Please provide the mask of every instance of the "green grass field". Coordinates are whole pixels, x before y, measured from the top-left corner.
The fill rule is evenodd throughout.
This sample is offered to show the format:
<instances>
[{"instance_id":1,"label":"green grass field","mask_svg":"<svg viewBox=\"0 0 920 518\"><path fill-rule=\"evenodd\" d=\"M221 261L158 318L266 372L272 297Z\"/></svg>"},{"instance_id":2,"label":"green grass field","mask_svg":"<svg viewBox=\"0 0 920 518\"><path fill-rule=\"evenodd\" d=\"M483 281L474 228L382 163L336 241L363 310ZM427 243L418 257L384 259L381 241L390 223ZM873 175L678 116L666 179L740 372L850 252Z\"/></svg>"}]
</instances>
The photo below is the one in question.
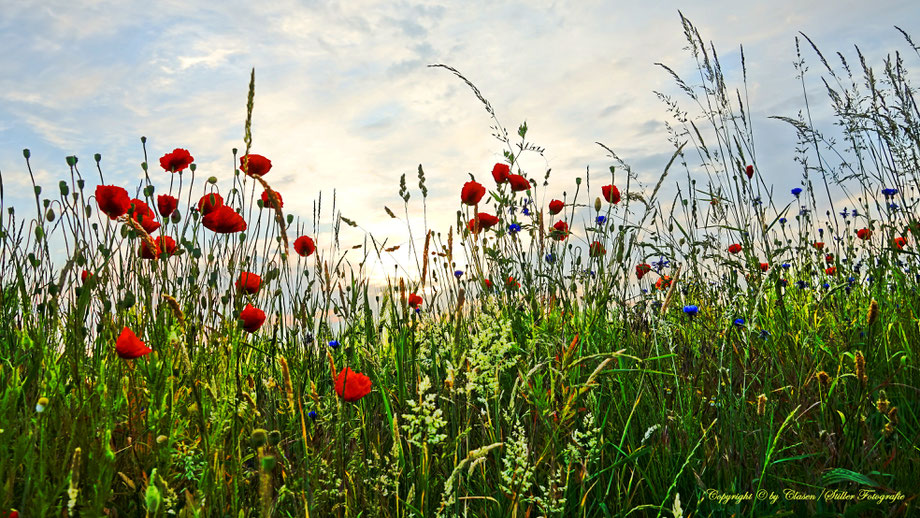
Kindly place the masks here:
<instances>
[{"instance_id":1,"label":"green grass field","mask_svg":"<svg viewBox=\"0 0 920 518\"><path fill-rule=\"evenodd\" d=\"M798 136L799 184L772 186L770 172L758 168L745 86L726 86L715 52L684 19L690 57L700 73L694 82L674 75L682 97L660 96L669 114L671 160L647 183L609 148L610 177L597 185L581 177L558 202L542 195L551 173L520 169L520 155L543 153L522 125L509 135L480 91L467 82L489 111L506 161L468 183L460 178L457 224L448 229L406 228L411 264L375 280L368 265L398 251L370 234L359 251L339 244L340 225L358 226L325 201L308 220L287 213L271 188L270 162L258 155L249 123L257 101L251 84L243 150L233 150L232 188L220 193L215 179L196 178L192 156L179 150L149 162L143 139L145 186L133 194L109 179L100 160L67 159L69 177L52 187L34 185L34 209L0 202L0 516L309 517L915 516L920 483L919 258L920 115L906 71L920 58L916 45L878 65L829 61L805 38L796 60L802 83L824 80L836 126L815 129L808 110L820 100L806 97L798 117L781 117ZM426 176L420 165L417 190L400 181L401 217L386 207L389 217L404 220L425 210Z\"/></svg>"}]
</instances>

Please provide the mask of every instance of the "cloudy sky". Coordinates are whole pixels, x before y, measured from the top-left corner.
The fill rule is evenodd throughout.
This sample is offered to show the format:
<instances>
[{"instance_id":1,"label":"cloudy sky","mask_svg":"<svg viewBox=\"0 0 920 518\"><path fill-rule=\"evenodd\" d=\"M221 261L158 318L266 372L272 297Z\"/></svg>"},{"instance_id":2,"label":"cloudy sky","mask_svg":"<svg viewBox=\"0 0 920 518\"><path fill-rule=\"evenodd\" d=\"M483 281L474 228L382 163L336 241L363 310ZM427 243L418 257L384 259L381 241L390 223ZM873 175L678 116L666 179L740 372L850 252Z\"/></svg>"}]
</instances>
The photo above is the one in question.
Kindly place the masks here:
<instances>
[{"instance_id":1,"label":"cloudy sky","mask_svg":"<svg viewBox=\"0 0 920 518\"><path fill-rule=\"evenodd\" d=\"M315 197L336 190L342 213L377 235L405 236L405 229L387 217L382 206L401 207L397 193L400 174L407 173L414 187L416 167L422 163L428 176L430 223L444 230L455 218L460 187L470 172L485 181L503 146L491 136L489 116L467 86L444 69L426 67L436 62L455 66L480 89L510 132L526 119L532 140L547 151L523 164L537 178L550 166L554 172L548 195L561 195L587 167L601 175L612 163L595 141L611 146L644 179L656 178L672 152L663 123L668 115L653 91L680 96L669 75L653 63L662 61L684 75L693 70L678 16L678 7L717 48L731 88L740 86L739 45L744 45L759 167L770 182L793 183L801 173L793 161L794 132L769 115L794 115L801 106L801 86L795 78L795 36L802 30L829 56L839 50L855 61L854 43L876 67L888 52L908 49L895 24L920 39L920 5L914 1L706 2L558 2L535 0L524 2L329 2L281 0L266 6L251 2L4 1L2 2L0 31L0 167L8 203L25 204L28 185L21 149L30 147L39 183L49 188L68 175L64 156L78 155L86 177L95 182L90 166L93 153L102 153L107 182L136 187L142 179L140 135L147 136L151 162L177 146L191 150L203 176L231 177L231 148L241 147L250 68L256 68L253 152L269 156L275 167L266 179L284 195L286 209L309 222ZM822 100L816 58L807 52L813 70L809 89ZM152 169L160 194L168 186L165 173ZM918 58L908 55L908 65L917 67Z\"/></svg>"}]
</instances>

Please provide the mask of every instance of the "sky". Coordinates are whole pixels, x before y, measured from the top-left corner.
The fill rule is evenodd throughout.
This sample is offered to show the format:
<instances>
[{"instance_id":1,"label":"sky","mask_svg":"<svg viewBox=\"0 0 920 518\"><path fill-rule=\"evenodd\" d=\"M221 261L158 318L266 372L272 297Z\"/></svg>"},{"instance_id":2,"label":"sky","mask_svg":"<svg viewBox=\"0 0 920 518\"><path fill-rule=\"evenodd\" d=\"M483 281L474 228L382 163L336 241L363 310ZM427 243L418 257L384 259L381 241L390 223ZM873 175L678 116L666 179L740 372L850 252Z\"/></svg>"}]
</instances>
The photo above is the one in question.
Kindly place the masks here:
<instances>
[{"instance_id":1,"label":"sky","mask_svg":"<svg viewBox=\"0 0 920 518\"><path fill-rule=\"evenodd\" d=\"M611 147L646 182L654 182L672 153L664 123L669 115L654 91L680 97L671 77L654 63L665 63L682 75L694 71L681 26L678 8L717 49L731 88L741 86L740 49L743 44L759 168L769 183L794 183L802 171L794 162L795 132L769 115L795 115L802 106L802 89L793 66L796 34L805 32L828 56L839 50L854 62L856 44L876 67L888 52L908 50L896 24L920 41L920 5L914 1L706 2L502 2L473 0L464 2L275 1L270 5L232 0L221 2L1 1L0 28L0 166L7 204L26 206L30 186L21 149L30 148L37 181L48 189L69 175L64 156L77 155L90 184L97 181L91 170L93 153L101 153L107 182L134 188L142 181L140 136L146 136L153 180L160 194L168 187L168 175L155 167L158 157L180 146L196 158L199 176L218 176L225 189L232 172L231 148L242 148L249 71L255 67L256 83L252 152L271 158L274 167L265 179L284 196L285 209L311 224L313 203L321 191L327 200L334 188L341 213L391 245L408 240L405 224L387 217L384 205L402 214L398 180L403 173L413 191L409 219L420 224L416 170L421 163L427 175L429 226L442 231L455 221L460 189L471 173L486 184L493 164L502 160L502 144L491 135L491 118L467 85L445 69L426 66L441 62L461 71L491 103L500 122L512 133L526 119L529 139L546 150L521 162L529 176L541 179L546 168L553 170L547 197L560 197L588 169L600 179L613 163L596 141ZM811 69L808 91L823 100L817 58L806 50ZM358 228L345 237L361 243ZM918 58L907 55L908 66L918 67Z\"/></svg>"}]
</instances>

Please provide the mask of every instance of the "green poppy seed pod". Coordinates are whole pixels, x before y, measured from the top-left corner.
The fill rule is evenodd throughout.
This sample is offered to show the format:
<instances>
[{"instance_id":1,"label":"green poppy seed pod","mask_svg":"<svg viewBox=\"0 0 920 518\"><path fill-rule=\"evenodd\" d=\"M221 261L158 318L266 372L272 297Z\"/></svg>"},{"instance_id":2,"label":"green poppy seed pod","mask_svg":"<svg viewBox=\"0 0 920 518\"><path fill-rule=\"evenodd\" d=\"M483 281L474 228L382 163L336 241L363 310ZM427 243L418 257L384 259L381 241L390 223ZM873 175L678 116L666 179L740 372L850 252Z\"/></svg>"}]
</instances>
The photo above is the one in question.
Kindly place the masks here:
<instances>
[{"instance_id":1,"label":"green poppy seed pod","mask_svg":"<svg viewBox=\"0 0 920 518\"><path fill-rule=\"evenodd\" d=\"M157 514L162 502L162 498L159 489L153 484L151 478L151 482L148 486L145 494L145 498L148 516L154 516Z\"/></svg>"},{"instance_id":2,"label":"green poppy seed pod","mask_svg":"<svg viewBox=\"0 0 920 518\"><path fill-rule=\"evenodd\" d=\"M170 220L174 223L179 223L181 220L181 216L180 212L177 210L175 211L174 211L170 217Z\"/></svg>"},{"instance_id":3,"label":"green poppy seed pod","mask_svg":"<svg viewBox=\"0 0 920 518\"><path fill-rule=\"evenodd\" d=\"M602 205L601 198L599 197L597 197L594 205L596 211L599 212L601 209Z\"/></svg>"},{"instance_id":4,"label":"green poppy seed pod","mask_svg":"<svg viewBox=\"0 0 920 518\"><path fill-rule=\"evenodd\" d=\"M30 158L31 154L30 150L27 148L25 149L23 149L23 154L24 158L28 160Z\"/></svg>"},{"instance_id":5,"label":"green poppy seed pod","mask_svg":"<svg viewBox=\"0 0 920 518\"><path fill-rule=\"evenodd\" d=\"M189 165L189 169L191 172L195 172L197 168L197 164L193 163Z\"/></svg>"},{"instance_id":6,"label":"green poppy seed pod","mask_svg":"<svg viewBox=\"0 0 920 518\"><path fill-rule=\"evenodd\" d=\"M94 155L94 159L97 164L100 162L102 157L100 153L95 153Z\"/></svg>"},{"instance_id":7,"label":"green poppy seed pod","mask_svg":"<svg viewBox=\"0 0 920 518\"><path fill-rule=\"evenodd\" d=\"M60 181L59 184L59 189L62 197L65 197L69 195L69 187L66 181Z\"/></svg>"},{"instance_id":8,"label":"green poppy seed pod","mask_svg":"<svg viewBox=\"0 0 920 518\"><path fill-rule=\"evenodd\" d=\"M162 444L166 442L168 439L169 438L165 435L158 435L156 439L156 441L158 444Z\"/></svg>"},{"instance_id":9,"label":"green poppy seed pod","mask_svg":"<svg viewBox=\"0 0 920 518\"><path fill-rule=\"evenodd\" d=\"M238 149L236 148L232 148L232 152L234 156L235 155L238 153Z\"/></svg>"},{"instance_id":10,"label":"green poppy seed pod","mask_svg":"<svg viewBox=\"0 0 920 518\"><path fill-rule=\"evenodd\" d=\"M148 164L145 162L141 162L141 164L140 164L143 171L144 169L145 173L148 169Z\"/></svg>"},{"instance_id":11,"label":"green poppy seed pod","mask_svg":"<svg viewBox=\"0 0 920 518\"><path fill-rule=\"evenodd\" d=\"M47 221L52 222L55 220L55 214L53 210L54 209L49 209L46 213L46 217Z\"/></svg>"},{"instance_id":12,"label":"green poppy seed pod","mask_svg":"<svg viewBox=\"0 0 920 518\"><path fill-rule=\"evenodd\" d=\"M67 156L66 158L66 162L68 166L72 167L76 165L77 163L77 157L72 155L73 156Z\"/></svg>"},{"instance_id":13,"label":"green poppy seed pod","mask_svg":"<svg viewBox=\"0 0 920 518\"><path fill-rule=\"evenodd\" d=\"M208 181L209 184L213 184L212 185L217 183L217 177L215 176L210 176L207 181Z\"/></svg>"},{"instance_id":14,"label":"green poppy seed pod","mask_svg":"<svg viewBox=\"0 0 920 518\"><path fill-rule=\"evenodd\" d=\"M267 441L268 437L267 436L268 432L264 429L259 428L253 431L251 437L251 442L252 446L257 448L265 445Z\"/></svg>"},{"instance_id":15,"label":"green poppy seed pod","mask_svg":"<svg viewBox=\"0 0 920 518\"><path fill-rule=\"evenodd\" d=\"M276 464L276 460L274 456L269 455L262 457L261 462L262 469L265 471L272 471Z\"/></svg>"},{"instance_id":16,"label":"green poppy seed pod","mask_svg":"<svg viewBox=\"0 0 920 518\"><path fill-rule=\"evenodd\" d=\"M147 139L146 136L141 136L140 139L143 145L144 144L145 144Z\"/></svg>"},{"instance_id":17,"label":"green poppy seed pod","mask_svg":"<svg viewBox=\"0 0 920 518\"><path fill-rule=\"evenodd\" d=\"M282 437L280 431L276 430L273 430L269 435L269 444L273 446L277 446L280 442Z\"/></svg>"},{"instance_id":18,"label":"green poppy seed pod","mask_svg":"<svg viewBox=\"0 0 920 518\"><path fill-rule=\"evenodd\" d=\"M41 186L35 186L34 188L34 192L36 196L40 196L42 190Z\"/></svg>"},{"instance_id":19,"label":"green poppy seed pod","mask_svg":"<svg viewBox=\"0 0 920 518\"><path fill-rule=\"evenodd\" d=\"M152 197L153 193L154 193L155 189L153 185L149 185L145 187L143 192L146 197Z\"/></svg>"}]
</instances>

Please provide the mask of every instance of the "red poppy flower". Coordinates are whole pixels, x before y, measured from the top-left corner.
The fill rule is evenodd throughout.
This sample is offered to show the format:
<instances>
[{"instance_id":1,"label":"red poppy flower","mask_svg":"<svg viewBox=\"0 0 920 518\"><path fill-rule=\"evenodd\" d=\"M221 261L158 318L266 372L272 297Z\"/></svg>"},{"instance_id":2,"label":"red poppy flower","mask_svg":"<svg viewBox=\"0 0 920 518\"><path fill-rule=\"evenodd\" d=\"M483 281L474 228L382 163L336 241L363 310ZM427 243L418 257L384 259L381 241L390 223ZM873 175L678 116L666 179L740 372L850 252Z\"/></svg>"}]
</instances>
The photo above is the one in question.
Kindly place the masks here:
<instances>
[{"instance_id":1,"label":"red poppy flower","mask_svg":"<svg viewBox=\"0 0 920 518\"><path fill-rule=\"evenodd\" d=\"M251 272L241 272L239 279L235 283L236 288L240 291L243 291L249 294L255 294L259 291L261 283L261 277Z\"/></svg>"},{"instance_id":2,"label":"red poppy flower","mask_svg":"<svg viewBox=\"0 0 920 518\"><path fill-rule=\"evenodd\" d=\"M670 276L665 275L658 279L655 285L656 289L663 290L670 287L672 281Z\"/></svg>"},{"instance_id":3,"label":"red poppy flower","mask_svg":"<svg viewBox=\"0 0 920 518\"><path fill-rule=\"evenodd\" d=\"M461 199L462 203L472 206L478 204L487 190L482 185L475 181L471 181L465 183L461 191Z\"/></svg>"},{"instance_id":4,"label":"red poppy flower","mask_svg":"<svg viewBox=\"0 0 920 518\"><path fill-rule=\"evenodd\" d=\"M157 202L158 211L163 218L168 218L176 209L178 205L178 199L170 195L158 195Z\"/></svg>"},{"instance_id":5,"label":"red poppy flower","mask_svg":"<svg viewBox=\"0 0 920 518\"><path fill-rule=\"evenodd\" d=\"M243 323L243 327L247 332L252 333L256 332L261 327L264 322L266 317L264 312L260 309L256 308L250 304L247 304L241 312L239 316Z\"/></svg>"},{"instance_id":6,"label":"red poppy flower","mask_svg":"<svg viewBox=\"0 0 920 518\"><path fill-rule=\"evenodd\" d=\"M651 269L650 265L646 263L643 263L636 266L635 269L636 275L638 279L642 279Z\"/></svg>"},{"instance_id":7,"label":"red poppy flower","mask_svg":"<svg viewBox=\"0 0 920 518\"><path fill-rule=\"evenodd\" d=\"M513 289L520 288L520 283L516 281L515 280L513 276L509 276L507 280L506 281L506 286L509 288Z\"/></svg>"},{"instance_id":8,"label":"red poppy flower","mask_svg":"<svg viewBox=\"0 0 920 518\"><path fill-rule=\"evenodd\" d=\"M128 328L124 327L116 342L116 352L119 357L123 359L135 359L149 354L153 350L148 347Z\"/></svg>"},{"instance_id":9,"label":"red poppy flower","mask_svg":"<svg viewBox=\"0 0 920 518\"><path fill-rule=\"evenodd\" d=\"M335 382L335 388L338 395L348 402L354 402L358 401L370 393L372 387L372 383L369 377L361 373L352 371L349 367L345 367L338 375Z\"/></svg>"},{"instance_id":10,"label":"red poppy flower","mask_svg":"<svg viewBox=\"0 0 920 518\"><path fill-rule=\"evenodd\" d=\"M834 259L833 254L827 254L825 258L827 264L833 263Z\"/></svg>"},{"instance_id":11,"label":"red poppy flower","mask_svg":"<svg viewBox=\"0 0 920 518\"><path fill-rule=\"evenodd\" d=\"M314 253L315 249L315 243L310 237L306 236L300 236L295 240L294 244L294 248L297 253L302 256L305 257L309 256Z\"/></svg>"},{"instance_id":12,"label":"red poppy flower","mask_svg":"<svg viewBox=\"0 0 920 518\"><path fill-rule=\"evenodd\" d=\"M555 215L562 211L564 207L564 204L561 200L555 199L549 202L549 211L551 215Z\"/></svg>"},{"instance_id":13,"label":"red poppy flower","mask_svg":"<svg viewBox=\"0 0 920 518\"><path fill-rule=\"evenodd\" d=\"M903 248L906 244L906 239L903 237L898 237L894 238L893 243L893 245L899 249L903 249Z\"/></svg>"},{"instance_id":14,"label":"red poppy flower","mask_svg":"<svg viewBox=\"0 0 920 518\"><path fill-rule=\"evenodd\" d=\"M589 247L589 255L592 257L597 257L606 254L606 250L604 246L598 241L594 241Z\"/></svg>"},{"instance_id":15,"label":"red poppy flower","mask_svg":"<svg viewBox=\"0 0 920 518\"><path fill-rule=\"evenodd\" d=\"M257 176L261 177L270 171L272 164L270 160L263 156L255 154L248 154L250 155L245 155L240 158L240 169L246 174L250 176ZM248 164L245 162L248 156Z\"/></svg>"},{"instance_id":16,"label":"red poppy flower","mask_svg":"<svg viewBox=\"0 0 920 518\"><path fill-rule=\"evenodd\" d=\"M728 252L735 254L739 253L742 249L742 245L735 243L737 244L733 244L728 247Z\"/></svg>"},{"instance_id":17,"label":"red poppy flower","mask_svg":"<svg viewBox=\"0 0 920 518\"><path fill-rule=\"evenodd\" d=\"M822 242L814 242L813 245L814 248L818 250L822 250L824 246L824 243Z\"/></svg>"},{"instance_id":18,"label":"red poppy flower","mask_svg":"<svg viewBox=\"0 0 920 518\"><path fill-rule=\"evenodd\" d=\"M86 284L88 280L92 279L93 275L87 270L83 270L81 274L81 282L84 286Z\"/></svg>"},{"instance_id":19,"label":"red poppy flower","mask_svg":"<svg viewBox=\"0 0 920 518\"><path fill-rule=\"evenodd\" d=\"M769 264L764 262L763 262L759 264L759 267L762 272L765 272L769 270Z\"/></svg>"},{"instance_id":20,"label":"red poppy flower","mask_svg":"<svg viewBox=\"0 0 920 518\"><path fill-rule=\"evenodd\" d=\"M173 152L166 154L160 158L160 164L163 169L168 172L180 172L189 166L194 160L187 149L176 148Z\"/></svg>"},{"instance_id":21,"label":"red poppy flower","mask_svg":"<svg viewBox=\"0 0 920 518\"><path fill-rule=\"evenodd\" d=\"M491 289L492 287L492 282L488 279L484 279L484 283L487 289Z\"/></svg>"},{"instance_id":22,"label":"red poppy flower","mask_svg":"<svg viewBox=\"0 0 920 518\"><path fill-rule=\"evenodd\" d=\"M144 259L154 259L165 255L166 257L173 255L176 249L176 242L172 237L166 236L158 236L153 243L153 249L150 244L145 238L141 243L139 250L140 256Z\"/></svg>"},{"instance_id":23,"label":"red poppy flower","mask_svg":"<svg viewBox=\"0 0 920 518\"><path fill-rule=\"evenodd\" d=\"M5 514L2 518L20 518L20 515L18 511L14 510L12 510Z\"/></svg>"},{"instance_id":24,"label":"red poppy flower","mask_svg":"<svg viewBox=\"0 0 920 518\"><path fill-rule=\"evenodd\" d=\"M508 175L508 180L510 183L513 192L525 191L531 188L531 184L524 176L516 174Z\"/></svg>"},{"instance_id":25,"label":"red poppy flower","mask_svg":"<svg viewBox=\"0 0 920 518\"><path fill-rule=\"evenodd\" d=\"M223 206L223 198L217 193L210 193L201 197L198 204L198 208L202 215L206 215L219 207Z\"/></svg>"},{"instance_id":26,"label":"red poppy flower","mask_svg":"<svg viewBox=\"0 0 920 518\"><path fill-rule=\"evenodd\" d=\"M560 241L566 239L569 234L569 227L567 222L560 220L554 224L550 232L550 236Z\"/></svg>"},{"instance_id":27,"label":"red poppy flower","mask_svg":"<svg viewBox=\"0 0 920 518\"><path fill-rule=\"evenodd\" d=\"M478 227L476 223L477 218L471 219L468 224L468 227L473 234L478 234L481 229L487 229L498 223L498 219L497 217L487 213L480 212L478 215Z\"/></svg>"},{"instance_id":28,"label":"red poppy flower","mask_svg":"<svg viewBox=\"0 0 920 518\"><path fill-rule=\"evenodd\" d=\"M754 166L752 165L747 165L745 171L745 173L749 179L753 179L752 178L754 174Z\"/></svg>"},{"instance_id":29,"label":"red poppy flower","mask_svg":"<svg viewBox=\"0 0 920 518\"><path fill-rule=\"evenodd\" d=\"M607 185L602 187L602 192L604 197L607 202L614 204L618 204L621 200L621 196L619 191L617 187L613 185Z\"/></svg>"},{"instance_id":30,"label":"red poppy flower","mask_svg":"<svg viewBox=\"0 0 920 518\"><path fill-rule=\"evenodd\" d=\"M867 240L871 237L872 233L871 229L866 228L862 228L862 229L857 230L857 237L862 240Z\"/></svg>"},{"instance_id":31,"label":"red poppy flower","mask_svg":"<svg viewBox=\"0 0 920 518\"><path fill-rule=\"evenodd\" d=\"M205 227L214 232L225 234L239 232L246 230L247 225L244 219L230 207L222 205L209 213L202 218L202 223Z\"/></svg>"},{"instance_id":32,"label":"red poppy flower","mask_svg":"<svg viewBox=\"0 0 920 518\"><path fill-rule=\"evenodd\" d=\"M408 305L414 309L423 303L422 297L414 293L411 293L408 298Z\"/></svg>"},{"instance_id":33,"label":"red poppy flower","mask_svg":"<svg viewBox=\"0 0 920 518\"><path fill-rule=\"evenodd\" d=\"M127 190L118 186L98 185L95 191L95 198L100 210L114 220L127 213L130 206L130 201Z\"/></svg>"},{"instance_id":34,"label":"red poppy flower","mask_svg":"<svg viewBox=\"0 0 920 518\"><path fill-rule=\"evenodd\" d=\"M261 194L261 199L265 208L276 208L269 195L267 190ZM283 200L281 196L277 191L273 191L276 198L278 202L278 208L283 208Z\"/></svg>"},{"instance_id":35,"label":"red poppy flower","mask_svg":"<svg viewBox=\"0 0 920 518\"><path fill-rule=\"evenodd\" d=\"M825 273L828 275L834 275L836 272L836 267L835 267L832 266L825 269Z\"/></svg>"},{"instance_id":36,"label":"red poppy flower","mask_svg":"<svg viewBox=\"0 0 920 518\"><path fill-rule=\"evenodd\" d=\"M496 163L492 171L492 175L496 183L500 184L506 182L508 179L510 171L510 166L506 164L500 163Z\"/></svg>"},{"instance_id":37,"label":"red poppy flower","mask_svg":"<svg viewBox=\"0 0 920 518\"><path fill-rule=\"evenodd\" d=\"M150 235L160 227L160 223L156 221L156 215L144 201L137 199L130 200L131 206L129 209L132 219L139 223L142 228Z\"/></svg>"}]
</instances>

